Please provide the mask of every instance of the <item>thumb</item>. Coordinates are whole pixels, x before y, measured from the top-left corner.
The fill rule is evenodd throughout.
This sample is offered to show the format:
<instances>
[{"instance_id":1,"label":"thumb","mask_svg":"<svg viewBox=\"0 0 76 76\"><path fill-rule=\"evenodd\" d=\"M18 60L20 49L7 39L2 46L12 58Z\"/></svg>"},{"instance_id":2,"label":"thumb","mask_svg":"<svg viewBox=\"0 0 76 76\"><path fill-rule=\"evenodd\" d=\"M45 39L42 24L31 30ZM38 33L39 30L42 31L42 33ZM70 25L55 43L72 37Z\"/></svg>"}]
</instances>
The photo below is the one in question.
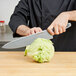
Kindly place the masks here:
<instances>
[{"instance_id":1,"label":"thumb","mask_svg":"<svg viewBox=\"0 0 76 76\"><path fill-rule=\"evenodd\" d=\"M48 32L52 35L54 35L53 26L54 25L50 25L47 29Z\"/></svg>"}]
</instances>

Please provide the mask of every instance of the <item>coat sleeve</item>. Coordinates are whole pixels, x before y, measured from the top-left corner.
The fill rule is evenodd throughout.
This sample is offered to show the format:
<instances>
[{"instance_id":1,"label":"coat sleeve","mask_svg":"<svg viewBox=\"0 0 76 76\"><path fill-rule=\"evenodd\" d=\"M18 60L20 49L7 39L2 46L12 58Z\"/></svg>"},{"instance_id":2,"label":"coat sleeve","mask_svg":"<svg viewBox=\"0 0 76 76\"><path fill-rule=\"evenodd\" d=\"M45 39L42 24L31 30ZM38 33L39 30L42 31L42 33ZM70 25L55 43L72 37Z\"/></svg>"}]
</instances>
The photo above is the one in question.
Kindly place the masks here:
<instances>
[{"instance_id":1,"label":"coat sleeve","mask_svg":"<svg viewBox=\"0 0 76 76\"><path fill-rule=\"evenodd\" d=\"M17 34L16 33L16 29L21 25L27 25L29 18L29 9L27 0L21 0L15 8L14 12L11 17L10 20L9 25L14 34L12 35L17 36L19 35Z\"/></svg>"},{"instance_id":2,"label":"coat sleeve","mask_svg":"<svg viewBox=\"0 0 76 76\"><path fill-rule=\"evenodd\" d=\"M74 5L74 10L76 10L76 0L75 0Z\"/></svg>"}]
</instances>

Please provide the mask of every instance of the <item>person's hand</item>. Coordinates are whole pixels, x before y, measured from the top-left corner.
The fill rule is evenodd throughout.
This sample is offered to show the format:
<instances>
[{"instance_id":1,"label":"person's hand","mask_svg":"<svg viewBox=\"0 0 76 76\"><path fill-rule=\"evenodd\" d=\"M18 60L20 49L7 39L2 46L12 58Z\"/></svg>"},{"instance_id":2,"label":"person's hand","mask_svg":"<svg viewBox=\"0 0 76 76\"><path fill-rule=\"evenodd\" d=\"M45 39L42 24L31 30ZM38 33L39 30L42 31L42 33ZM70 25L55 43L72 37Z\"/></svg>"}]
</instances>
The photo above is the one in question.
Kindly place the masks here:
<instances>
[{"instance_id":1,"label":"person's hand","mask_svg":"<svg viewBox=\"0 0 76 76\"><path fill-rule=\"evenodd\" d=\"M36 33L41 32L43 30L39 27L36 27L30 28L25 25L21 25L17 28L16 33L22 36L26 36Z\"/></svg>"},{"instance_id":2,"label":"person's hand","mask_svg":"<svg viewBox=\"0 0 76 76\"><path fill-rule=\"evenodd\" d=\"M32 28L26 31L25 36L27 36L33 34L40 32L42 32L42 29L39 27L36 27Z\"/></svg>"},{"instance_id":3,"label":"person's hand","mask_svg":"<svg viewBox=\"0 0 76 76\"><path fill-rule=\"evenodd\" d=\"M66 27L68 23L69 17L69 13L68 15L65 11L64 13L61 13L52 23L47 29L50 34L53 35L57 35L62 33L66 31ZM53 29L54 29L54 30L53 31Z\"/></svg>"}]
</instances>

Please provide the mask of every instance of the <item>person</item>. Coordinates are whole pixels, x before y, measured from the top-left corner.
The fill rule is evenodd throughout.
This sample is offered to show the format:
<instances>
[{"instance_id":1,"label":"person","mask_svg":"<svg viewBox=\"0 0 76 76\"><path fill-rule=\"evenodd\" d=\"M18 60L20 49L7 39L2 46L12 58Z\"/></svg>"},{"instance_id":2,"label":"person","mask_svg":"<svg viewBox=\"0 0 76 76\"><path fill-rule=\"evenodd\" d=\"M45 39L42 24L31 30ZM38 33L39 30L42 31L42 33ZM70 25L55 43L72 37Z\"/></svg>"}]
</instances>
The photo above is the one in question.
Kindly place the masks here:
<instances>
[{"instance_id":1,"label":"person","mask_svg":"<svg viewBox=\"0 0 76 76\"><path fill-rule=\"evenodd\" d=\"M52 40L54 44L56 52L57 51L76 51L76 0L21 0L16 7L15 10L10 19L9 25L13 32L13 36L15 37L26 36L39 32L41 32L43 30L47 29L50 34L54 36L54 38ZM66 31L66 27L68 23L69 22L73 25L68 29ZM54 30L54 31L52 30L53 28Z\"/></svg>"}]
</instances>

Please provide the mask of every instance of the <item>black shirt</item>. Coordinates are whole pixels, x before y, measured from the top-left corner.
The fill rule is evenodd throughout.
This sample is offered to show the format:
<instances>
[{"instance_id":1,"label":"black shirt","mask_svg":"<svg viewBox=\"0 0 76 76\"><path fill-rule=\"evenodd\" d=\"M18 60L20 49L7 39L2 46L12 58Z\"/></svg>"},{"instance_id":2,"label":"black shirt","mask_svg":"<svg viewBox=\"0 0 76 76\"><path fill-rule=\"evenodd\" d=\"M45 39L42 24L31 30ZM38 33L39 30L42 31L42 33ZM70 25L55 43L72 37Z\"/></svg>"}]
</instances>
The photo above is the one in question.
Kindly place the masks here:
<instances>
[{"instance_id":1,"label":"black shirt","mask_svg":"<svg viewBox=\"0 0 76 76\"><path fill-rule=\"evenodd\" d=\"M26 25L30 27L30 28L35 27L41 27L44 31L44 29L48 29L47 28L60 13L65 11L69 11L76 10L76 0L21 0L17 6L16 7L14 12L11 17L9 24L10 27L14 33L14 35L13 33L14 37L18 36L20 35L16 34L16 30L18 26L24 24L22 25ZM54 39L52 40L54 44L56 50L60 51L65 50L65 51L69 51L73 50L71 51L76 51L76 22L70 22L72 23L72 27L67 30L66 33L61 34L57 36L54 36ZM29 25L28 23L29 20Z\"/></svg>"}]
</instances>

